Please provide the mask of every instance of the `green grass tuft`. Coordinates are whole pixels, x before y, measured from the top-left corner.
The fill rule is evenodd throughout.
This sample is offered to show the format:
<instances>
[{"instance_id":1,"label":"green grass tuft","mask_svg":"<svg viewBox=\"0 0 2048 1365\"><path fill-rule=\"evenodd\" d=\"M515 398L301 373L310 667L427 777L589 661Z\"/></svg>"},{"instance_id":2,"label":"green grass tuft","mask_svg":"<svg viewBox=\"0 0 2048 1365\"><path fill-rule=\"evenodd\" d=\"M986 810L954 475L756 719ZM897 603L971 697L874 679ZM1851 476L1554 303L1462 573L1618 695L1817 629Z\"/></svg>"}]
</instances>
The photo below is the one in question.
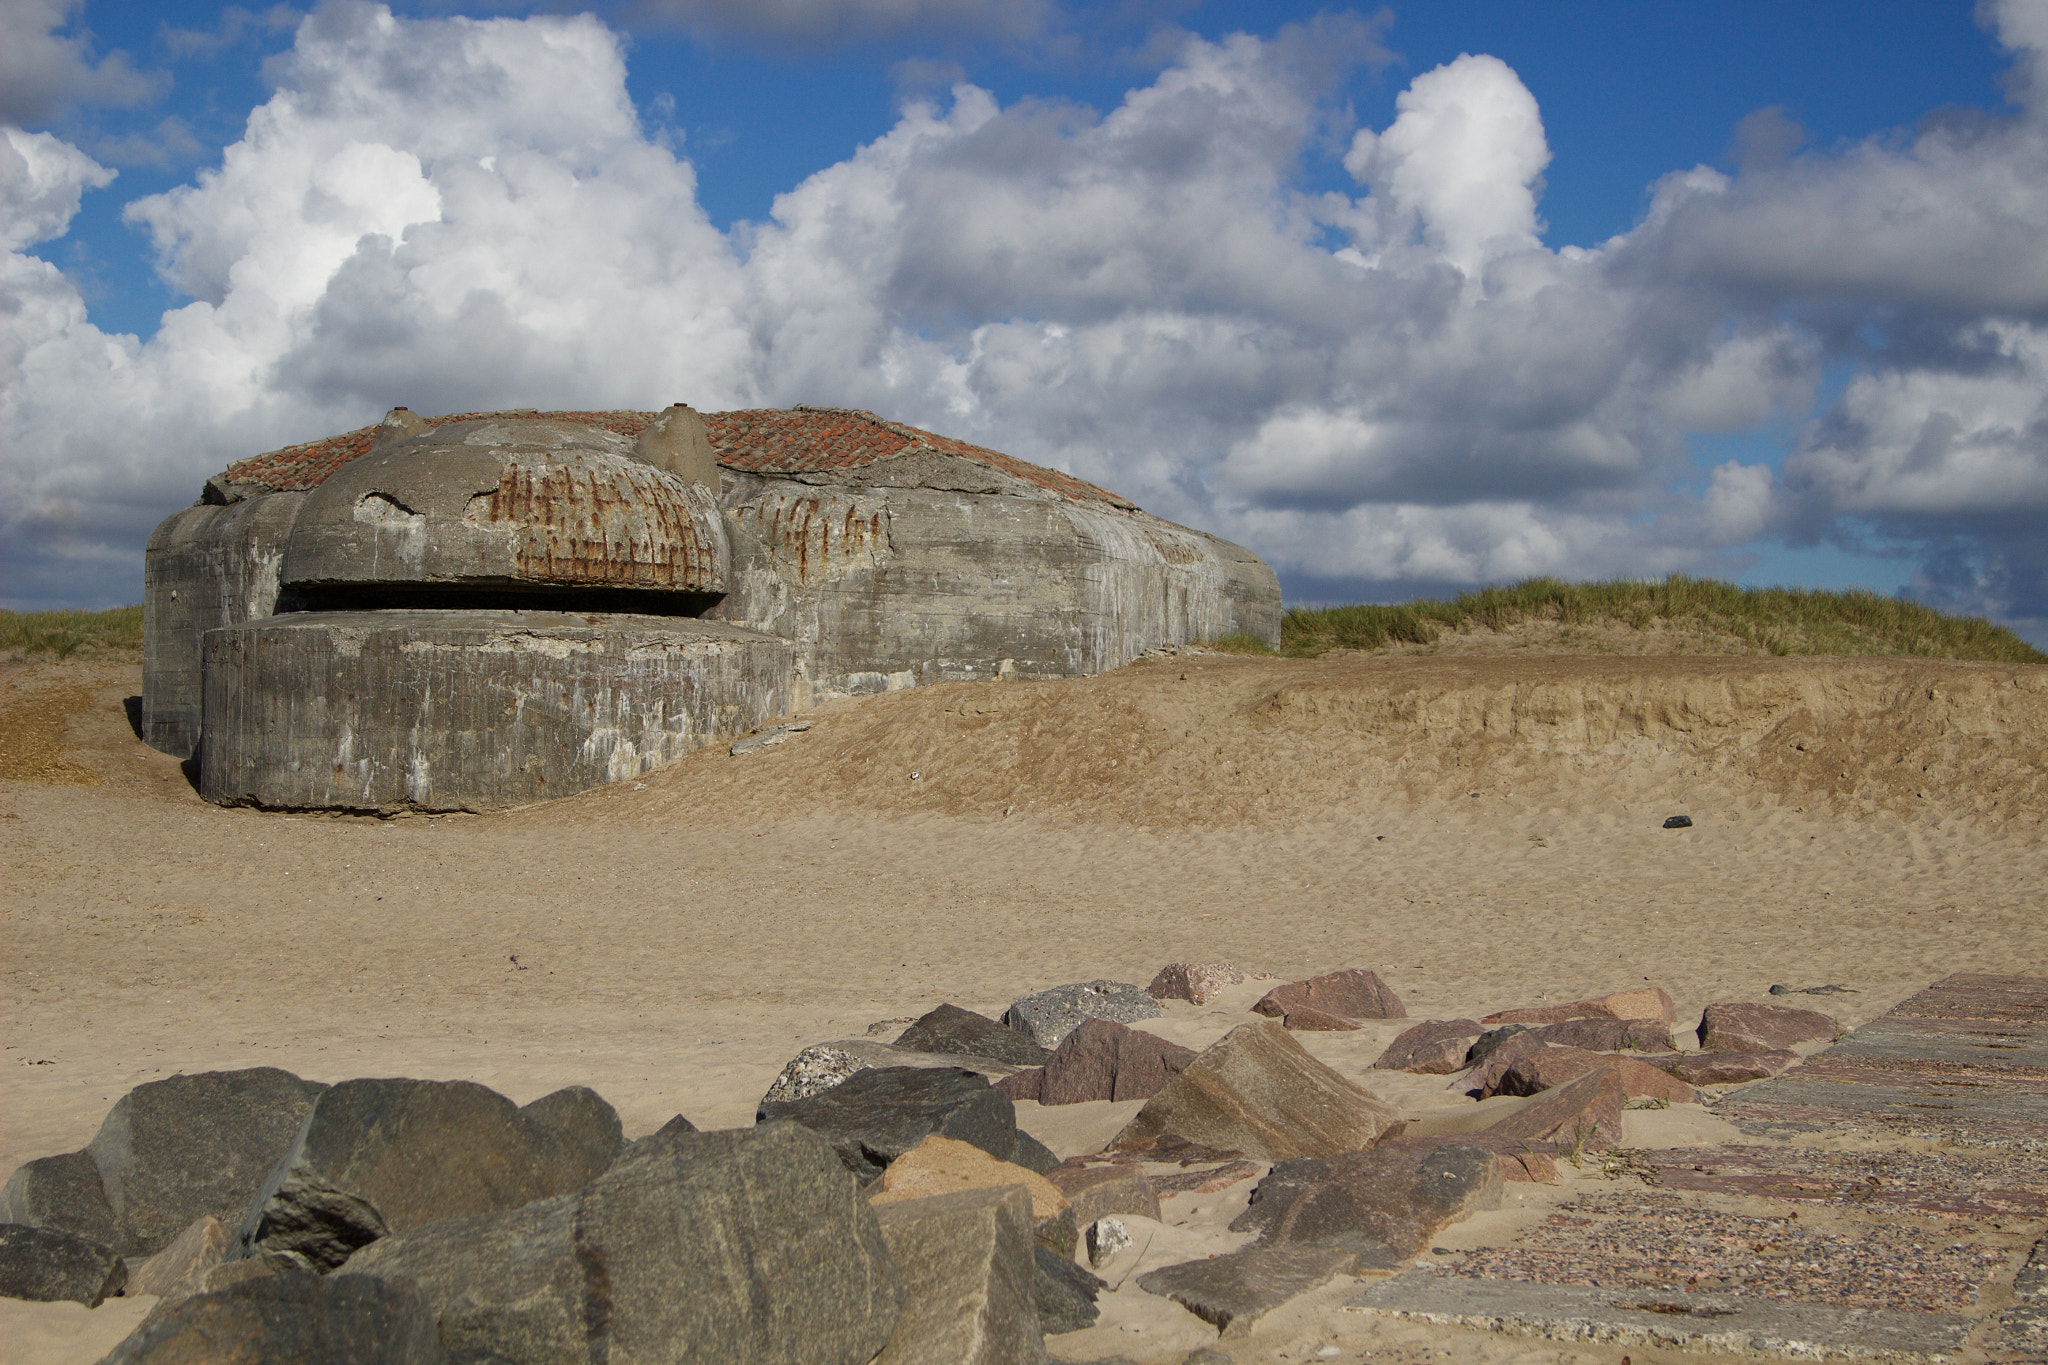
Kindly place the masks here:
<instances>
[{"instance_id":1,"label":"green grass tuft","mask_svg":"<svg viewBox=\"0 0 2048 1365\"><path fill-rule=\"evenodd\" d=\"M1203 647L1218 653L1249 655L1274 656L1277 652L1263 640L1250 634L1234 634L1203 642Z\"/></svg>"},{"instance_id":2,"label":"green grass tuft","mask_svg":"<svg viewBox=\"0 0 2048 1365\"><path fill-rule=\"evenodd\" d=\"M143 607L136 605L96 612L63 610L23 613L0 610L0 653L23 658L88 658L139 655L143 637Z\"/></svg>"},{"instance_id":3,"label":"green grass tuft","mask_svg":"<svg viewBox=\"0 0 2048 1365\"><path fill-rule=\"evenodd\" d=\"M1643 631L1660 626L1752 652L1782 655L1885 655L2017 663L2048 663L2046 656L2007 629L1978 618L1948 616L1921 604L1868 592L1741 587L1723 582L1674 575L1661 582L1620 580L1584 584L1539 577L1508 586L1490 586L1447 601L1289 609L1282 620L1282 654L1312 658L1334 649L1372 650L1399 643L1429 644L1444 630L1487 629L1500 632L1533 620L1568 626L1620 626Z\"/></svg>"}]
</instances>

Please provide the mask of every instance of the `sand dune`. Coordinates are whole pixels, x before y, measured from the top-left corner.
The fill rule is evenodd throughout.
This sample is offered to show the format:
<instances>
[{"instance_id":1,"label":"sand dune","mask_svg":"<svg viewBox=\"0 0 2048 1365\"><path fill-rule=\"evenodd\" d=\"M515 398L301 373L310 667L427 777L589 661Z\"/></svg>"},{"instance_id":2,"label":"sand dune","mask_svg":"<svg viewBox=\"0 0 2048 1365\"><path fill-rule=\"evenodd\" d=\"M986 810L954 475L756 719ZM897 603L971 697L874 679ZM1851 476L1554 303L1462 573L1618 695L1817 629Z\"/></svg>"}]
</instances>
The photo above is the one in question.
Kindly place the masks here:
<instances>
[{"instance_id":1,"label":"sand dune","mask_svg":"<svg viewBox=\"0 0 2048 1365\"><path fill-rule=\"evenodd\" d=\"M742 759L709 749L633 783L518 812L389 820L217 809L197 800L176 764L135 741L121 703L139 689L133 668L85 664L14 666L0 674L0 822L6 851L0 1166L81 1145L122 1090L169 1072L272 1063L321 1079L380 1074L476 1078L522 1102L571 1081L600 1089L638 1134L681 1110L703 1127L739 1124L793 1051L948 1001L992 1012L1032 988L1104 976L1142 982L1169 959L1222 960L1284 976L1362 965L1386 976L1416 1017L1445 1017L1656 982L1694 1014L1708 1000L1759 998L1773 982L1851 986L1827 1008L1855 1024L1949 971L2048 971L2048 667L1901 661L1573 655L1506 648L1296 661L1181 654L1076 682L944 686L821 707L812 730ZM1310 1038L1341 1069L1361 1072L1380 1039ZM1169 1020L1184 1042L1219 1035L1235 1016L1208 1011Z\"/></svg>"}]
</instances>

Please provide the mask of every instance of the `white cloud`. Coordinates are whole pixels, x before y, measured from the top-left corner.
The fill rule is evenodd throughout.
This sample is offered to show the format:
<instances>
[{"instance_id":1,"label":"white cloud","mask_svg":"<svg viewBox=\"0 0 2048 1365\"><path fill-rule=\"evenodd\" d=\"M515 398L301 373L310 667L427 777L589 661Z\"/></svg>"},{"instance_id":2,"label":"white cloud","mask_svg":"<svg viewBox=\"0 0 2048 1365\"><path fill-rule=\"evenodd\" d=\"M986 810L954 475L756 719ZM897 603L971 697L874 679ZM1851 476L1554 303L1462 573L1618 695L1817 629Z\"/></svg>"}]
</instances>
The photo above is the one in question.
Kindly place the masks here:
<instances>
[{"instance_id":1,"label":"white cloud","mask_svg":"<svg viewBox=\"0 0 2048 1365\"><path fill-rule=\"evenodd\" d=\"M1033 101L1005 106L973 85L906 107L890 132L778 197L771 220L721 235L697 205L694 170L636 122L618 36L592 18L400 20L376 5L335 0L301 24L276 90L214 171L130 208L189 302L147 344L98 332L65 278L34 257L9 256L4 393L9 560L24 600L76 592L82 574L129 598L141 535L229 457L367 422L395 401L422 408L827 402L863 405L1073 469L1172 517L1244 539L1292 575L1386 590L1520 576L1712 570L1724 551L1760 534L1832 535L1854 517L1904 551L1920 545L1941 592L1992 592L2015 617L2048 616L2048 566L1995 519L2043 503L2047 182L2038 109L1829 153L1761 158L1737 177L1699 168L1663 180L1643 223L1606 244L1549 251L1536 236L1547 145L1535 100L1503 62L1470 55L1414 79L1391 126L1353 141L1359 196L1301 194L1295 167L1327 127L1347 70L1376 58L1371 24L1337 17L1261 39L1182 40L1169 66L1106 114ZM1722 463L1698 494L1685 435L1803 418L1831 365L1862 369L1806 431L1779 479L1763 464ZM57 233L101 169L51 138L0 167L25 232ZM2013 5L1999 30L2027 66L2035 8ZM898 11L790 6L820 22Z\"/></svg>"},{"instance_id":2,"label":"white cloud","mask_svg":"<svg viewBox=\"0 0 2048 1365\"><path fill-rule=\"evenodd\" d=\"M62 140L48 134L26 132L14 127L0 127L0 247L12 252L62 235L79 209L84 190L103 187L114 179L114 173Z\"/></svg>"},{"instance_id":3,"label":"white cloud","mask_svg":"<svg viewBox=\"0 0 2048 1365\"><path fill-rule=\"evenodd\" d=\"M94 61L89 33L61 34L73 21L85 0L7 0L0 4L0 124L29 125L78 105L128 106L148 102L163 91L167 80L160 74L136 72L125 53L116 52Z\"/></svg>"},{"instance_id":4,"label":"white cloud","mask_svg":"<svg viewBox=\"0 0 2048 1365\"><path fill-rule=\"evenodd\" d=\"M746 35L825 43L862 39L911 29L1027 39L1044 34L1058 16L1053 0L635 0L625 8L635 21L674 24L708 36Z\"/></svg>"}]
</instances>

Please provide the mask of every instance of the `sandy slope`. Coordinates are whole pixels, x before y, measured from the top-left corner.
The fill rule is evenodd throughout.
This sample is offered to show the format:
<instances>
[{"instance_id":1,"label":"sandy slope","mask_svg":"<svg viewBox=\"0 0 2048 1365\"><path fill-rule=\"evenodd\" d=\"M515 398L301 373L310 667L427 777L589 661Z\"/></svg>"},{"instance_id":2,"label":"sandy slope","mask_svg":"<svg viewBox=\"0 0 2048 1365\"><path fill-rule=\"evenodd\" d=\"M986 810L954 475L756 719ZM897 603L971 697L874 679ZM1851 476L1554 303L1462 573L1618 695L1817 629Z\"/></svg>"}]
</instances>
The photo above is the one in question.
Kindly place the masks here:
<instances>
[{"instance_id":1,"label":"sandy slope","mask_svg":"<svg viewBox=\"0 0 2048 1365\"><path fill-rule=\"evenodd\" d=\"M1100 975L1142 982L1168 959L1224 960L1287 977L1351 965L1376 968L1427 1018L1657 982L1693 1014L1706 1000L1758 998L1772 982L1853 986L1827 1007L1853 1024L1951 970L2048 971L2048 668L1885 661L1622 657L1498 649L1291 661L1181 654L1073 683L946 686L828 706L784 746L737 759L709 749L628 787L499 815L381 820L214 809L198 800L175 763L136 742L123 712L137 671L105 665L14 666L0 673L0 843L6 853L0 1167L81 1145L122 1090L170 1072L273 1063L322 1080L377 1073L475 1078L522 1102L571 1081L596 1086L639 1134L681 1110L703 1127L739 1124L789 1054L948 1001L992 1012L1027 990ZM1336 1331L1312 1304L1276 1320L1242 1363ZM39 1358L94 1358L89 1325L50 1309L32 1324L59 1344ZM1362 1072L1383 1036L1309 1040L1342 1069ZM1190 1042L1220 1035L1240 1014L1182 1009L1166 1023ZM1115 1348L1141 1359L1176 1344L1162 1319ZM1045 1114L1072 1147L1113 1117ZM1570 1359L1557 1348L1491 1343L1493 1358Z\"/></svg>"}]
</instances>

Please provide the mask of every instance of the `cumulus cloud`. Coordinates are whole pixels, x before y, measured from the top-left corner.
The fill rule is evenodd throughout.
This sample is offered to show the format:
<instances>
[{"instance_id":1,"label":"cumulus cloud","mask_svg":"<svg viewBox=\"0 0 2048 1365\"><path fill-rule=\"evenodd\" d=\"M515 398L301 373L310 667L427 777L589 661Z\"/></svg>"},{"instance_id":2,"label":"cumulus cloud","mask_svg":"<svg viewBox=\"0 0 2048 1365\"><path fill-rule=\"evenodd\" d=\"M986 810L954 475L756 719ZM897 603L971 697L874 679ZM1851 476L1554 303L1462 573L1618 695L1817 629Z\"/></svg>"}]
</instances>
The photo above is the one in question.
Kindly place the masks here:
<instances>
[{"instance_id":1,"label":"cumulus cloud","mask_svg":"<svg viewBox=\"0 0 2048 1365\"><path fill-rule=\"evenodd\" d=\"M46 119L77 105L129 106L149 102L166 87L163 75L137 72L126 54L118 51L95 60L90 34L61 32L73 24L84 0L9 0L0 6L0 123L24 126Z\"/></svg>"},{"instance_id":2,"label":"cumulus cloud","mask_svg":"<svg viewBox=\"0 0 2048 1365\"><path fill-rule=\"evenodd\" d=\"M866 406L1077 471L1168 515L1245 541L1298 581L1385 592L1521 576L1717 570L1756 537L1837 538L1920 558L1922 593L2048 620L2048 556L2029 550L2048 505L2044 116L2035 96L2038 2L1996 10L2025 97L2015 113L1817 154L1760 119L1751 142L1778 141L1734 177L1701 167L1666 176L1641 223L1606 243L1550 250L1540 242L1542 176L1550 156L1536 99L1498 59L1471 54L1413 78L1389 127L1359 133L1348 148L1355 193L1305 194L1297 169L1339 110L1348 73L1377 59L1373 24L1339 15L1266 37L1182 38L1161 72L1106 113L1038 100L1006 105L970 84L908 103L888 133L779 196L769 220L720 234L698 206L694 170L636 121L619 37L593 18L399 20L377 5L335 0L302 21L276 90L214 170L128 209L187 303L147 342L100 333L61 274L13 247L1 413L15 458L2 477L17 601L74 594L83 578L131 587L142 534L229 457L369 421L384 409L820 402ZM11 141L0 175L12 222L49 237L106 172L63 143ZM1692 464L1689 433L1743 431L1768 421L1800 431L1780 473L1761 463ZM880 22L898 7L792 4L778 23ZM1854 377L1823 403L1822 378L1846 364Z\"/></svg>"}]
</instances>

